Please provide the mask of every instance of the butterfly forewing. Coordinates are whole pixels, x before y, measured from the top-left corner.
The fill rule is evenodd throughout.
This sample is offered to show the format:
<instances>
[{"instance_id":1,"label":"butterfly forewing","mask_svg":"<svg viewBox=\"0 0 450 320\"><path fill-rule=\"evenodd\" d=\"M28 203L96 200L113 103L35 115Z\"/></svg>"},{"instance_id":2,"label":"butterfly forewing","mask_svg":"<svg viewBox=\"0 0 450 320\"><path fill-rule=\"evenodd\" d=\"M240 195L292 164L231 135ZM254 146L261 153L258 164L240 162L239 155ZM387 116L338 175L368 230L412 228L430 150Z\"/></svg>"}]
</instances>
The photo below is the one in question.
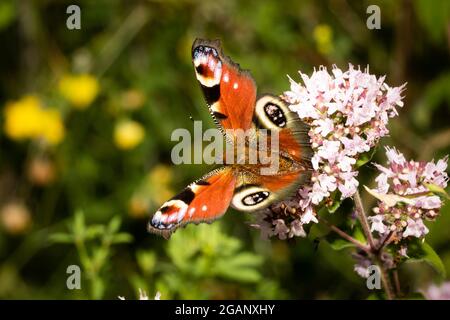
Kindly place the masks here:
<instances>
[{"instance_id":1,"label":"butterfly forewing","mask_svg":"<svg viewBox=\"0 0 450 320\"><path fill-rule=\"evenodd\" d=\"M169 237L171 233L179 227L190 222L198 223L203 222L210 222L218 218L224 214L229 206L231 200L235 189L236 177L234 171L231 167L225 167L215 170L190 185L177 195L163 204L154 215L148 226L148 231L162 235L165 237Z\"/></svg>"},{"instance_id":2,"label":"butterfly forewing","mask_svg":"<svg viewBox=\"0 0 450 320\"><path fill-rule=\"evenodd\" d=\"M220 126L225 129L241 129L246 130L251 128L256 98L256 84L248 71L243 70L229 58L223 55L219 41L210 41L198 39L194 43L192 49L192 56L196 77L200 84L206 101L210 109L212 115Z\"/></svg>"}]
</instances>

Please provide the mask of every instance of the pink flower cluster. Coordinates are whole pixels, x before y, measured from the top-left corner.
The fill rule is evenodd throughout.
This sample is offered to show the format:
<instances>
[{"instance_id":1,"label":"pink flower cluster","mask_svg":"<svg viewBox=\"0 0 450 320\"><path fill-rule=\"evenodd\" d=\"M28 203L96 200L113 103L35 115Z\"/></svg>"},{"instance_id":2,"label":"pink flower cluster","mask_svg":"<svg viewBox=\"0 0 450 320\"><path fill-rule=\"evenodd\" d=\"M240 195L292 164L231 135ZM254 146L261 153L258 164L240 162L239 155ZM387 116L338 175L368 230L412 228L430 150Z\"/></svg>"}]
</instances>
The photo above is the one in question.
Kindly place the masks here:
<instances>
[{"instance_id":1,"label":"pink flower cluster","mask_svg":"<svg viewBox=\"0 0 450 320\"><path fill-rule=\"evenodd\" d=\"M314 153L311 161L314 171L312 177L312 185L301 190L305 195L303 206L311 204L316 206L338 189L341 199L351 197L356 191L358 186L356 164L361 154L368 152L376 145L380 138L388 134L387 124L388 119L397 115L396 106L403 106L401 94L405 86L391 88L384 83L384 77L379 78L350 65L348 70L344 72L340 69L334 66L331 74L323 66L310 77L300 72L304 85L297 83L291 79L291 90L285 93L284 97L290 104L290 109L298 113L299 117L311 127L309 133Z\"/></svg>"},{"instance_id":2,"label":"pink flower cluster","mask_svg":"<svg viewBox=\"0 0 450 320\"><path fill-rule=\"evenodd\" d=\"M450 282L445 282L439 285L433 284L430 285L422 292L426 299L429 300L450 300Z\"/></svg>"},{"instance_id":3,"label":"pink flower cluster","mask_svg":"<svg viewBox=\"0 0 450 320\"><path fill-rule=\"evenodd\" d=\"M403 238L413 237L422 238L428 233L428 228L424 225L423 220L433 220L438 216L442 203L440 197L431 193L427 186L432 185L442 188L447 188L448 176L446 172L448 157L441 159L435 163L434 161L428 162L407 161L404 156L394 148L386 147L387 165L386 167L376 164L375 165L380 172L376 179L377 185L377 191L379 194L399 196L399 201L392 206L384 201L379 201L378 206L373 209L375 216L369 217L372 231L376 231L381 235L393 232L397 242Z\"/></svg>"},{"instance_id":4,"label":"pink flower cluster","mask_svg":"<svg viewBox=\"0 0 450 320\"><path fill-rule=\"evenodd\" d=\"M312 164L313 170L311 184L301 187L292 207L308 218L286 223L279 220L271 220L262 213L262 219L267 222L261 229L265 229L265 235L278 235L281 239L295 235L305 236L303 232L297 230L303 230L302 224L312 221L317 222L316 218L312 219L316 213L315 207L320 204L332 205L333 201L331 195L339 193L341 199L351 197L356 191L359 184L356 178L358 174L356 164L361 154L369 152L377 143L380 138L388 134L387 124L389 119L397 115L396 106L402 106L402 93L404 86L392 88L384 84L384 77L379 78L350 65L348 70L344 72L334 65L331 75L324 66L310 76L300 73L304 85L294 81L290 77L291 86L290 91L284 92L283 99L290 104L290 109L298 114L299 118L310 126L309 134L313 151Z\"/></svg>"}]
</instances>

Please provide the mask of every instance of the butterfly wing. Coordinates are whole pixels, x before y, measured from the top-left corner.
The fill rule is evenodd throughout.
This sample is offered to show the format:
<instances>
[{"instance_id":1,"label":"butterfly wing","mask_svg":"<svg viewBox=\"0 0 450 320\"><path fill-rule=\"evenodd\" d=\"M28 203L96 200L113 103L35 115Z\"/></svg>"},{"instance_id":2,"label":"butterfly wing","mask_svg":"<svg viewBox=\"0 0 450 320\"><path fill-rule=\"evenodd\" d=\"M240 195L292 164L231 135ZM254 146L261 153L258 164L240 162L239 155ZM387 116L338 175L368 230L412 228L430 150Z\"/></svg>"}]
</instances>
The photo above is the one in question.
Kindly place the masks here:
<instances>
[{"instance_id":1,"label":"butterfly wing","mask_svg":"<svg viewBox=\"0 0 450 320\"><path fill-rule=\"evenodd\" d=\"M225 213L229 206L232 198L236 183L236 176L234 170L230 167L223 167L213 171L188 186L180 193L171 199L164 203L154 215L148 225L148 230L153 233L159 234L167 238L179 227L191 222L195 223L210 222L220 217Z\"/></svg>"},{"instance_id":2,"label":"butterfly wing","mask_svg":"<svg viewBox=\"0 0 450 320\"><path fill-rule=\"evenodd\" d=\"M251 128L264 128L270 130L277 130L279 134L279 149L287 153L297 161L303 160L307 162L311 156L311 150L309 146L308 127L290 110L282 99L273 95L266 94L256 99L257 87L249 71L242 69L228 57L223 54L219 40L212 41L196 39L192 47L192 56L196 77L200 84L210 111L216 124L222 129L238 129L247 130Z\"/></svg>"},{"instance_id":3,"label":"butterfly wing","mask_svg":"<svg viewBox=\"0 0 450 320\"><path fill-rule=\"evenodd\" d=\"M248 71L241 70L238 64L234 63L229 57L224 56L220 44L220 40L212 41L198 39L193 43L192 50L192 56L196 77L200 84L205 98L214 119L221 129L241 129L246 130L251 128L256 99L256 85L252 77Z\"/></svg>"}]
</instances>

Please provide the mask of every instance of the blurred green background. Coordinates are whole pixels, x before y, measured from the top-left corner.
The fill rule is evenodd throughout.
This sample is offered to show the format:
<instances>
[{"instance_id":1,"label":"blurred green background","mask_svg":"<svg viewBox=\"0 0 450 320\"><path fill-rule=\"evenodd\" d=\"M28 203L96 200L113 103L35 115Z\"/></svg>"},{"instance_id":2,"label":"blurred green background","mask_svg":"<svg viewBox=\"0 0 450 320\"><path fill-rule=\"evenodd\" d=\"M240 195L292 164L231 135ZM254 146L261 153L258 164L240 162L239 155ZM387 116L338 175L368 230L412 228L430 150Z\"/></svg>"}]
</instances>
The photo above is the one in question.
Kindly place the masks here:
<instances>
[{"instance_id":1,"label":"blurred green background","mask_svg":"<svg viewBox=\"0 0 450 320\"><path fill-rule=\"evenodd\" d=\"M370 73L387 76L387 83L395 87L407 81L405 106L390 124L391 136L382 143L395 145L408 156L423 161L449 154L450 137L449 117L450 95L450 2L421 0L383 1L297 1L240 1L234 0L126 1L112 0L90 1L25 1L1 0L0 5L0 147L0 299L116 299L118 295L134 299L140 287L152 297L159 290L163 299L227 299L363 299L374 296L366 288L365 281L354 273L351 254L333 251L318 235L303 239L262 241L257 230L248 226L251 216L230 210L223 218L211 225L191 226L179 231L168 241L146 232L147 218L170 196L207 171L206 165L171 165L171 132L177 128L193 129L192 118L214 127L191 66L190 46L196 37L221 39L226 53L252 73L261 92L281 93L289 88L287 73L299 81L298 70L308 74L321 65L347 68L348 63L370 67ZM437 222L430 224L428 240L441 256L450 275L450 208L447 204ZM444 281L427 265L411 263L399 270L404 290L412 292L432 281ZM67 267L73 263L82 267L82 290L67 290ZM381 30L369 30L366 26L367 6L377 4L381 10ZM81 7L81 30L68 30L66 8L73 3ZM375 171L370 165L361 177L361 183L371 185ZM336 223L347 223L349 208L344 208L333 216ZM383 157L380 151L375 160L382 163ZM371 199L364 197L367 208L371 205Z\"/></svg>"}]
</instances>

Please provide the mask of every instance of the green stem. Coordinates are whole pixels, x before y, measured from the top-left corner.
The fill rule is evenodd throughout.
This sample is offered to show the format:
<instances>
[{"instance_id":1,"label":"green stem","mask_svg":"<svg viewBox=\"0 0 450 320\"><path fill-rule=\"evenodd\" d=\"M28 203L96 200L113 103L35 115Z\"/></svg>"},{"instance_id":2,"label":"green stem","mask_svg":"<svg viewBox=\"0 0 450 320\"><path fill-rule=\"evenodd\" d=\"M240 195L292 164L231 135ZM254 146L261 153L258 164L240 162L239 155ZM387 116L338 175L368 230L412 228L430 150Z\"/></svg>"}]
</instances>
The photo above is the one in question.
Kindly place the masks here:
<instances>
[{"instance_id":1,"label":"green stem","mask_svg":"<svg viewBox=\"0 0 450 320\"><path fill-rule=\"evenodd\" d=\"M383 251L384 247L377 248L373 237L371 232L367 217L361 199L359 192L357 191L354 196L355 206L358 219L362 227L370 248L370 255L373 261L378 265L381 275L381 280L388 300L394 299L391 282L388 271L386 269L381 258Z\"/></svg>"},{"instance_id":2,"label":"green stem","mask_svg":"<svg viewBox=\"0 0 450 320\"><path fill-rule=\"evenodd\" d=\"M330 229L343 238L348 241L352 243L358 248L368 253L370 253L370 247L365 244L362 243L356 239L337 227L326 220L322 218L319 218L319 220L325 223Z\"/></svg>"},{"instance_id":3,"label":"green stem","mask_svg":"<svg viewBox=\"0 0 450 320\"><path fill-rule=\"evenodd\" d=\"M371 249L376 249L375 243L373 238L365 211L358 191L357 191L354 196L355 206L358 219L361 224L364 233L367 239L369 245Z\"/></svg>"},{"instance_id":4,"label":"green stem","mask_svg":"<svg viewBox=\"0 0 450 320\"><path fill-rule=\"evenodd\" d=\"M393 274L394 282L395 286L396 296L401 296L401 289L400 282L399 278L398 271L397 269L394 269Z\"/></svg>"}]
</instances>

